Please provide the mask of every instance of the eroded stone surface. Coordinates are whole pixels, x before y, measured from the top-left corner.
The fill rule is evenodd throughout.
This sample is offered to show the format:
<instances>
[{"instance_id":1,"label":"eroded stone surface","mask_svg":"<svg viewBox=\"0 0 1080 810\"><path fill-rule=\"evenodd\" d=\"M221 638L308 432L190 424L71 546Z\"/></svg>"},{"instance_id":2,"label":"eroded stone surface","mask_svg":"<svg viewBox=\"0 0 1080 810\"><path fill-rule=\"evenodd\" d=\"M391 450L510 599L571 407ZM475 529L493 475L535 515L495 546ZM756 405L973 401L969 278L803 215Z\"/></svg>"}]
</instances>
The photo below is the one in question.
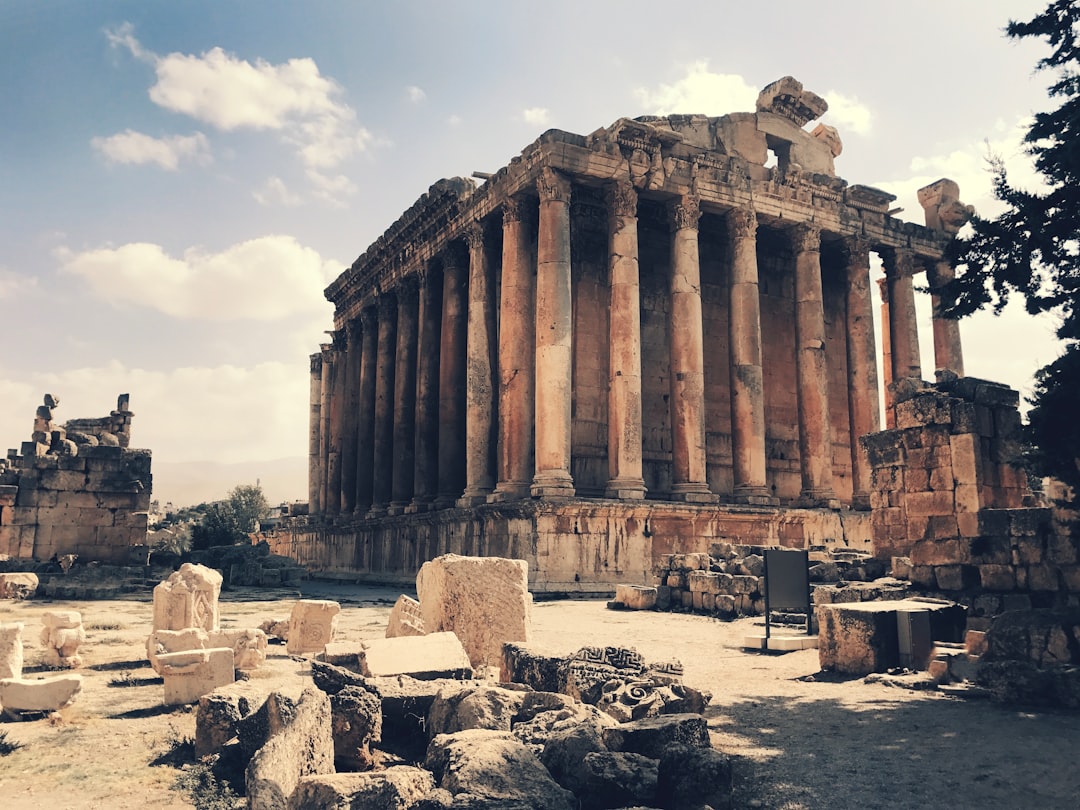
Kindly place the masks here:
<instances>
[{"instance_id":1,"label":"eroded stone surface","mask_svg":"<svg viewBox=\"0 0 1080 810\"><path fill-rule=\"evenodd\" d=\"M287 649L290 654L320 653L333 638L337 616L340 612L340 605L336 602L328 600L298 600L294 605L290 619L287 643Z\"/></svg>"},{"instance_id":2,"label":"eroded stone surface","mask_svg":"<svg viewBox=\"0 0 1080 810\"><path fill-rule=\"evenodd\" d=\"M78 647L86 639L80 612L72 610L65 611L47 611L42 616L43 627L40 638L44 650L43 661L47 666L69 668L81 667L82 661L77 654Z\"/></svg>"},{"instance_id":3,"label":"eroded stone surface","mask_svg":"<svg viewBox=\"0 0 1080 810\"><path fill-rule=\"evenodd\" d=\"M30 572L10 572L8 573L0 573L0 599L24 599L32 597L38 588L39 582L37 575Z\"/></svg>"},{"instance_id":4,"label":"eroded stone surface","mask_svg":"<svg viewBox=\"0 0 1080 810\"><path fill-rule=\"evenodd\" d=\"M6 715L17 718L23 713L56 711L74 702L82 687L82 676L78 674L65 674L38 679L10 678L0 679L0 705Z\"/></svg>"},{"instance_id":5,"label":"eroded stone surface","mask_svg":"<svg viewBox=\"0 0 1080 810\"><path fill-rule=\"evenodd\" d=\"M193 703L201 697L219 687L234 682L233 651L229 648L211 648L161 654L156 657L164 683L164 704L169 705Z\"/></svg>"},{"instance_id":6,"label":"eroded stone surface","mask_svg":"<svg viewBox=\"0 0 1080 810\"><path fill-rule=\"evenodd\" d=\"M24 657L22 640L23 622L0 623L0 678L17 678L21 677Z\"/></svg>"},{"instance_id":7,"label":"eroded stone surface","mask_svg":"<svg viewBox=\"0 0 1080 810\"><path fill-rule=\"evenodd\" d=\"M418 637L405 637L369 640L361 643L358 658L361 675L373 677L404 675L423 680L439 678L471 678L473 673L469 658L459 638L454 632L445 631Z\"/></svg>"},{"instance_id":8,"label":"eroded stone surface","mask_svg":"<svg viewBox=\"0 0 1080 810\"><path fill-rule=\"evenodd\" d=\"M404 594L399 596L390 614L386 631L386 638L424 635L426 631L421 607L419 602Z\"/></svg>"},{"instance_id":9,"label":"eroded stone surface","mask_svg":"<svg viewBox=\"0 0 1080 810\"><path fill-rule=\"evenodd\" d=\"M181 630L189 628L197 628L208 632L219 628L218 601L222 584L222 576L218 571L198 564L184 563L179 569L154 588L154 630Z\"/></svg>"},{"instance_id":10,"label":"eroded stone surface","mask_svg":"<svg viewBox=\"0 0 1080 810\"><path fill-rule=\"evenodd\" d=\"M431 773L421 768L406 766L394 766L376 773L342 773L307 776L300 779L289 804L289 810L313 810L317 808L377 808L381 810L407 810L434 789L435 785Z\"/></svg>"}]
</instances>

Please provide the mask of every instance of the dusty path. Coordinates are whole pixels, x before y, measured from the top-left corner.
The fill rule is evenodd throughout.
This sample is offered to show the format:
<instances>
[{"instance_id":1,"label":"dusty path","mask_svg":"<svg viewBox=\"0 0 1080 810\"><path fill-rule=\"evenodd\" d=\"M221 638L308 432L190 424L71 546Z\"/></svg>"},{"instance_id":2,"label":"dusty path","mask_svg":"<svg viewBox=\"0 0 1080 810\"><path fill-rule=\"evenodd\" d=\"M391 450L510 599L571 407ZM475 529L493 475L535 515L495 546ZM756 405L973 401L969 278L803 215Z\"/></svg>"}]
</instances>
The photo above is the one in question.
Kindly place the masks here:
<instances>
[{"instance_id":1,"label":"dusty path","mask_svg":"<svg viewBox=\"0 0 1080 810\"><path fill-rule=\"evenodd\" d=\"M1080 715L1019 710L819 675L816 650L776 655L747 654L736 647L753 620L725 623L699 616L608 611L601 601L537 602L533 616L534 642L565 652L587 644L633 645L650 660L677 658L684 663L687 683L714 693L707 713L715 746L736 757L736 807L800 808L1075 808L1080 806ZM78 603L42 600L0 603L0 621L23 621L27 666L31 673L41 654L37 639L42 611L67 608L81 609L89 640L83 647L85 686L78 702L63 712L62 722L0 723L0 731L25 747L0 758L0 808L166 808L191 806L183 794L171 789L179 771L167 754L195 730L191 709L161 707L161 685L145 662L144 641L150 629L150 594L139 600ZM395 590L304 583L304 597L338 599L343 605L338 635L353 640L382 636ZM297 592L240 589L222 595L222 626L254 626L266 618L287 616ZM277 645L258 677L272 681L303 677L303 669Z\"/></svg>"}]
</instances>

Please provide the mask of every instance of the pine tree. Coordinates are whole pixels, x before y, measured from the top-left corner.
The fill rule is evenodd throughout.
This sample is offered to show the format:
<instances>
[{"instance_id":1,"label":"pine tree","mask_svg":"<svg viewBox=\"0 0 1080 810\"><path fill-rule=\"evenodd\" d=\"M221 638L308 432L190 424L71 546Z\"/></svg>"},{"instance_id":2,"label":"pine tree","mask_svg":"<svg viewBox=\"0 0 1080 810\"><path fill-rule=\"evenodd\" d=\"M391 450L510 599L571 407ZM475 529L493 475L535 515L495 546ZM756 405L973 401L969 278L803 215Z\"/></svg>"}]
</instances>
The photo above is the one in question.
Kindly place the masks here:
<instances>
[{"instance_id":1,"label":"pine tree","mask_svg":"<svg viewBox=\"0 0 1080 810\"><path fill-rule=\"evenodd\" d=\"M992 219L972 218L972 233L953 241L948 256L957 267L957 278L941 291L946 314L961 318L991 304L996 313L1001 311L1011 294L1020 293L1030 314L1049 312L1060 318L1057 334L1064 344L1062 357L1037 372L1026 437L1034 448L1032 458L1041 473L1057 477L1080 491L1080 299L1080 52L1077 36L1080 25L1080 4L1074 0L1057 0L1028 22L1009 21L1005 33L1012 38L1043 37L1053 50L1035 66L1054 75L1049 91L1050 98L1060 100L1058 108L1036 114L1023 142L1045 186L1032 192L1011 185L1004 162L998 155L990 158L995 197L1005 205L1003 213Z\"/></svg>"}]
</instances>

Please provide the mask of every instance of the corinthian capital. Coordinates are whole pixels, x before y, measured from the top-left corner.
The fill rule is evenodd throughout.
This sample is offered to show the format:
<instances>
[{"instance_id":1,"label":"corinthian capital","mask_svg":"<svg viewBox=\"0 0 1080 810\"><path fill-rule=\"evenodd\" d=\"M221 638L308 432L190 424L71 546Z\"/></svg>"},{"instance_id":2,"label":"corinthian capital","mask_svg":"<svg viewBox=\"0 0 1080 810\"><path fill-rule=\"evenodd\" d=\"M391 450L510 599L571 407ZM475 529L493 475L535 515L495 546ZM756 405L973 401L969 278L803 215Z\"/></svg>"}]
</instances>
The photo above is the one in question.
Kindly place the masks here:
<instances>
[{"instance_id":1,"label":"corinthian capital","mask_svg":"<svg viewBox=\"0 0 1080 810\"><path fill-rule=\"evenodd\" d=\"M732 209L727 215L727 223L730 236L733 240L737 239L756 238L757 220L755 211L750 207Z\"/></svg>"},{"instance_id":2,"label":"corinthian capital","mask_svg":"<svg viewBox=\"0 0 1080 810\"><path fill-rule=\"evenodd\" d=\"M697 228L701 213L700 208L700 201L698 197L691 195L683 195L669 206L669 215L672 229L677 230L689 228Z\"/></svg>"},{"instance_id":3,"label":"corinthian capital","mask_svg":"<svg viewBox=\"0 0 1080 810\"><path fill-rule=\"evenodd\" d=\"M881 252L882 263L887 277L892 278L910 277L914 275L915 269L914 257L911 251L903 248L889 248Z\"/></svg>"},{"instance_id":4,"label":"corinthian capital","mask_svg":"<svg viewBox=\"0 0 1080 810\"><path fill-rule=\"evenodd\" d=\"M633 184L627 181L619 181L608 184L606 191L607 203L611 214L618 217L634 217L637 213L638 196Z\"/></svg>"},{"instance_id":5,"label":"corinthian capital","mask_svg":"<svg viewBox=\"0 0 1080 810\"><path fill-rule=\"evenodd\" d=\"M504 202L502 207L503 223L504 225L511 222L522 222L524 211L524 205L522 199L517 197L508 197Z\"/></svg>"},{"instance_id":6,"label":"corinthian capital","mask_svg":"<svg viewBox=\"0 0 1080 810\"><path fill-rule=\"evenodd\" d=\"M821 236L821 228L815 225L808 223L802 223L789 230L792 248L796 253L815 252L820 252Z\"/></svg>"},{"instance_id":7,"label":"corinthian capital","mask_svg":"<svg viewBox=\"0 0 1080 810\"><path fill-rule=\"evenodd\" d=\"M465 232L465 241L470 251L474 251L482 248L484 243L484 226L480 221L475 221L469 225Z\"/></svg>"},{"instance_id":8,"label":"corinthian capital","mask_svg":"<svg viewBox=\"0 0 1080 810\"><path fill-rule=\"evenodd\" d=\"M559 201L569 203L571 195L571 185L570 180L550 167L544 167L540 172L537 178L537 189L541 202Z\"/></svg>"}]
</instances>

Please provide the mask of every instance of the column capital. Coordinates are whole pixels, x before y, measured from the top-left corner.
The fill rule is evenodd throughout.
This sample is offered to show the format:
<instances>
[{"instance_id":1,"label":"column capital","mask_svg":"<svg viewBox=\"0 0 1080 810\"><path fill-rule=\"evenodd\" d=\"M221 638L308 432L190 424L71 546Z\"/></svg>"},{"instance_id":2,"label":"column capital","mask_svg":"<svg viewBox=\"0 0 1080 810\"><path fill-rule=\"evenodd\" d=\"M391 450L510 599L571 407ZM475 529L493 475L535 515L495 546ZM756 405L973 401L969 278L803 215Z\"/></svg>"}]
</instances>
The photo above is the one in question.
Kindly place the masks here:
<instances>
[{"instance_id":1,"label":"column capital","mask_svg":"<svg viewBox=\"0 0 1080 810\"><path fill-rule=\"evenodd\" d=\"M544 166L537 177L537 189L541 203L555 201L569 203L571 198L571 181L564 175L550 167Z\"/></svg>"},{"instance_id":2,"label":"column capital","mask_svg":"<svg viewBox=\"0 0 1080 810\"><path fill-rule=\"evenodd\" d=\"M310 373L313 375L321 374L323 362L323 357L321 352L310 354Z\"/></svg>"},{"instance_id":3,"label":"column capital","mask_svg":"<svg viewBox=\"0 0 1080 810\"><path fill-rule=\"evenodd\" d=\"M372 327L377 325L377 306L374 302L363 307L358 318L365 329Z\"/></svg>"},{"instance_id":4,"label":"column capital","mask_svg":"<svg viewBox=\"0 0 1080 810\"><path fill-rule=\"evenodd\" d=\"M915 259L911 250L903 248L886 248L880 252L886 276L890 278L911 277L915 272Z\"/></svg>"},{"instance_id":5,"label":"column capital","mask_svg":"<svg viewBox=\"0 0 1080 810\"><path fill-rule=\"evenodd\" d=\"M502 221L505 227L506 223L519 222L523 221L525 210L525 201L518 197L511 196L504 201L502 207Z\"/></svg>"},{"instance_id":6,"label":"column capital","mask_svg":"<svg viewBox=\"0 0 1080 810\"><path fill-rule=\"evenodd\" d=\"M847 262L849 266L868 267L869 263L870 241L865 236L859 235L851 235L843 238L842 242Z\"/></svg>"},{"instance_id":7,"label":"column capital","mask_svg":"<svg viewBox=\"0 0 1080 810\"><path fill-rule=\"evenodd\" d=\"M701 216L700 205L700 199L694 195L683 195L670 202L668 209L669 219L672 230L696 229Z\"/></svg>"},{"instance_id":8,"label":"column capital","mask_svg":"<svg viewBox=\"0 0 1080 810\"><path fill-rule=\"evenodd\" d=\"M448 273L452 274L460 271L466 267L468 258L466 251L462 250L460 243L453 242L440 255L444 274Z\"/></svg>"},{"instance_id":9,"label":"column capital","mask_svg":"<svg viewBox=\"0 0 1080 810\"><path fill-rule=\"evenodd\" d=\"M737 239L756 238L757 225L758 227L756 212L750 207L733 208L727 213L726 220L730 238Z\"/></svg>"},{"instance_id":10,"label":"column capital","mask_svg":"<svg viewBox=\"0 0 1080 810\"><path fill-rule=\"evenodd\" d=\"M377 302L378 316L380 321L389 317L396 312L396 306L397 304L396 297L393 291L384 291L378 297Z\"/></svg>"},{"instance_id":11,"label":"column capital","mask_svg":"<svg viewBox=\"0 0 1080 810\"><path fill-rule=\"evenodd\" d=\"M482 249L484 245L485 235L485 230L484 223L479 220L475 220L469 224L465 230L465 242L470 251Z\"/></svg>"},{"instance_id":12,"label":"column capital","mask_svg":"<svg viewBox=\"0 0 1080 810\"><path fill-rule=\"evenodd\" d=\"M341 351L345 348L346 334L346 330L342 329L329 332L331 340L330 346L332 351Z\"/></svg>"},{"instance_id":13,"label":"column capital","mask_svg":"<svg viewBox=\"0 0 1080 810\"><path fill-rule=\"evenodd\" d=\"M884 277L880 277L877 282L880 297L883 304L889 304L888 279Z\"/></svg>"},{"instance_id":14,"label":"column capital","mask_svg":"<svg viewBox=\"0 0 1080 810\"><path fill-rule=\"evenodd\" d=\"M628 181L616 181L607 184L605 191L605 197L611 215L618 217L637 217L638 194L632 183Z\"/></svg>"},{"instance_id":15,"label":"column capital","mask_svg":"<svg viewBox=\"0 0 1080 810\"><path fill-rule=\"evenodd\" d=\"M418 300L419 284L419 279L417 275L411 275L402 278L395 286L394 291L398 300L399 305L404 305L410 303L414 303Z\"/></svg>"},{"instance_id":16,"label":"column capital","mask_svg":"<svg viewBox=\"0 0 1080 810\"><path fill-rule=\"evenodd\" d=\"M345 335L347 345L353 345L358 337L363 333L363 325L360 317L348 320L345 326Z\"/></svg>"},{"instance_id":17,"label":"column capital","mask_svg":"<svg viewBox=\"0 0 1080 810\"><path fill-rule=\"evenodd\" d=\"M818 226L811 223L801 223L790 229L789 234L792 248L798 253L805 253L809 252L820 253L821 233L822 229Z\"/></svg>"}]
</instances>

